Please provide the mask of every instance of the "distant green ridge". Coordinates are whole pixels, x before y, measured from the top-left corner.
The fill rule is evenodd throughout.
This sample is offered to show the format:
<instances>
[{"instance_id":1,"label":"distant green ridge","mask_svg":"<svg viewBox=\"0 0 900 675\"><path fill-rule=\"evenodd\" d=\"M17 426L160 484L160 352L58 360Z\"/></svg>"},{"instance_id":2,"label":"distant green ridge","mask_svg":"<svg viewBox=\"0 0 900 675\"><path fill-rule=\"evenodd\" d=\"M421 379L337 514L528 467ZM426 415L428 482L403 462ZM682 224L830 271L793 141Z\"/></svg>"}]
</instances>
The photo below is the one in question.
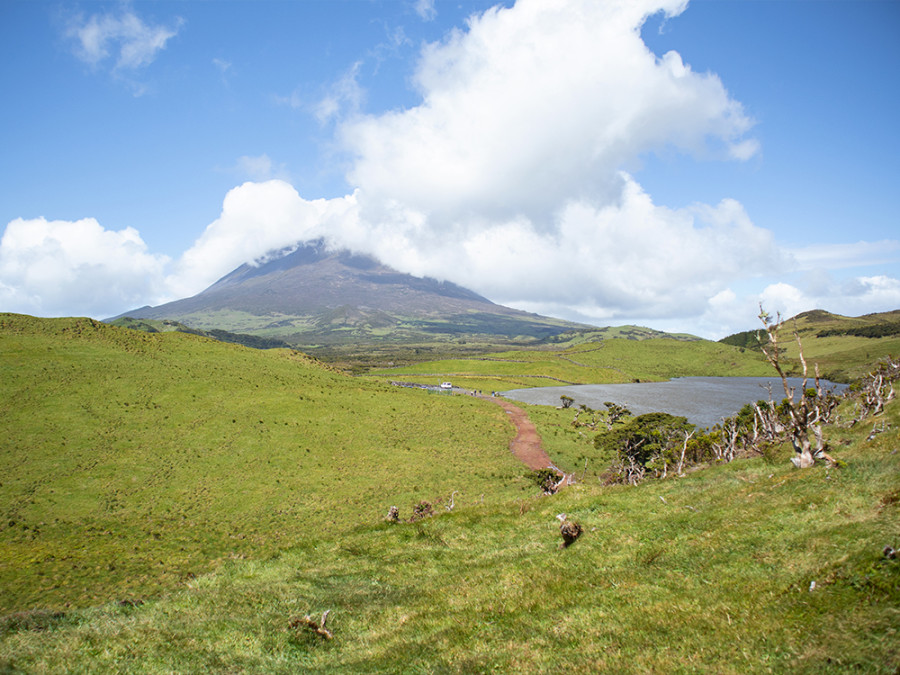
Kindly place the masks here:
<instances>
[{"instance_id":1,"label":"distant green ridge","mask_svg":"<svg viewBox=\"0 0 900 675\"><path fill-rule=\"evenodd\" d=\"M220 329L203 330L189 327L179 322L167 319L135 319L131 317L122 317L108 321L108 324L151 333L172 332L180 332L204 336L223 342L238 344L256 349L291 348L289 344L281 340L245 334L234 333Z\"/></svg>"}]
</instances>

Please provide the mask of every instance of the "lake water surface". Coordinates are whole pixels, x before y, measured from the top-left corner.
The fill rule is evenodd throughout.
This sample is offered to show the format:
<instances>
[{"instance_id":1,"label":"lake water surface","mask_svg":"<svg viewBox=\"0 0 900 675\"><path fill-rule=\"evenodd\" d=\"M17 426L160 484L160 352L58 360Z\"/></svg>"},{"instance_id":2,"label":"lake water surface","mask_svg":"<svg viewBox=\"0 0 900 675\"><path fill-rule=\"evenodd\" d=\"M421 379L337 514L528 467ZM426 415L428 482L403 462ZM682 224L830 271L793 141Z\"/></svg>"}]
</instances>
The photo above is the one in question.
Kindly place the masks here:
<instances>
[{"instance_id":1,"label":"lake water surface","mask_svg":"<svg viewBox=\"0 0 900 675\"><path fill-rule=\"evenodd\" d=\"M604 409L604 402L609 401L625 406L635 415L653 412L663 412L684 417L699 427L709 427L736 413L746 404L769 399L769 386L775 401L784 399L783 385L779 377L686 377L673 379L667 382L560 386L510 390L502 393L505 397L525 403L560 406L560 396L565 395L574 399L573 407L584 405L594 409ZM822 380L823 388L840 393L848 386ZM799 394L802 378L788 378ZM814 386L814 380L810 379L807 385Z\"/></svg>"}]
</instances>

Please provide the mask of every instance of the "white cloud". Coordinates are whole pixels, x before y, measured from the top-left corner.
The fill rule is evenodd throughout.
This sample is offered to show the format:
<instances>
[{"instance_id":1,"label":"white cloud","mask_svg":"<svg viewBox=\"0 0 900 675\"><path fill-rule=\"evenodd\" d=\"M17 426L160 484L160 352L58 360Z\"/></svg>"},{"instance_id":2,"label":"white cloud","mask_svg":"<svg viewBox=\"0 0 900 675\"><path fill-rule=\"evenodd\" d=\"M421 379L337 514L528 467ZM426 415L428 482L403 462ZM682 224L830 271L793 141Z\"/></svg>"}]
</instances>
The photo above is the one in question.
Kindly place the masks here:
<instances>
[{"instance_id":1,"label":"white cloud","mask_svg":"<svg viewBox=\"0 0 900 675\"><path fill-rule=\"evenodd\" d=\"M172 272L167 278L167 285L174 297L186 297L197 293L240 265L254 260L273 250L284 248L301 241L330 235L337 221L343 223L344 230L352 227L355 217L355 198L351 196L330 200L321 199L309 201L302 198L290 184L280 180L271 180L263 183L249 182L233 189L226 195L220 216L210 224L189 250L177 261Z\"/></svg>"},{"instance_id":2,"label":"white cloud","mask_svg":"<svg viewBox=\"0 0 900 675\"><path fill-rule=\"evenodd\" d=\"M327 93L313 106L313 114L320 123L324 124L340 117L356 114L361 107L365 97L365 93L358 83L357 79L362 62L357 61L329 89ZM292 95L291 106L298 107Z\"/></svg>"},{"instance_id":3,"label":"white cloud","mask_svg":"<svg viewBox=\"0 0 900 675\"><path fill-rule=\"evenodd\" d=\"M170 39L176 35L182 23L179 18L173 27L147 24L130 9L117 16L110 14L95 14L86 19L79 17L73 20L69 26L68 35L77 41L75 55L88 64L97 65L111 57L115 60L114 69L134 69L149 65Z\"/></svg>"},{"instance_id":4,"label":"white cloud","mask_svg":"<svg viewBox=\"0 0 900 675\"><path fill-rule=\"evenodd\" d=\"M437 15L437 13L434 0L416 0L414 6L415 11L420 18L425 21L432 21Z\"/></svg>"},{"instance_id":5,"label":"white cloud","mask_svg":"<svg viewBox=\"0 0 900 675\"><path fill-rule=\"evenodd\" d=\"M823 299L839 305L850 290L815 295L810 274L806 292L766 281L831 264L870 264L873 258L897 257L898 242L785 250L777 245L772 232L755 226L741 205L733 199L676 210L657 205L623 169L637 165L644 153L675 149L704 159L747 160L760 152L759 141L747 135L754 124L714 74L694 72L675 51L656 57L639 38L646 17L659 11L672 18L685 9L686 2L661 0L593 2L589 0L521 0L512 8L497 8L470 19L467 28L423 49L414 80L423 98L416 107L352 119L339 128L342 141L355 158L347 179L358 188L359 217L350 236L333 231L333 241L369 252L405 271L447 278L470 287L499 302L541 313L599 322L681 323L678 329L721 334L754 326L760 298L795 308ZM747 289L769 285L764 295ZM732 310L732 325L721 316Z\"/></svg>"},{"instance_id":6,"label":"white cloud","mask_svg":"<svg viewBox=\"0 0 900 675\"><path fill-rule=\"evenodd\" d=\"M144 303L150 298L158 297L163 287L163 271L168 259L164 256L150 254L137 231L131 228L114 231L106 230L94 219L89 218L71 222L40 218L27 220L21 218L8 223L0 243L0 304L4 311L15 311L41 315L76 315L107 316Z\"/></svg>"},{"instance_id":7,"label":"white cloud","mask_svg":"<svg viewBox=\"0 0 900 675\"><path fill-rule=\"evenodd\" d=\"M618 174L643 153L671 145L687 152L706 152L719 146L746 156L748 147L743 136L753 124L714 75L693 73L673 51L658 60L642 41L638 29L648 14L657 11L680 12L683 2L521 1L509 9L496 8L470 20L467 32L455 31L443 42L425 47L415 78L423 103L411 109L357 119L343 126L342 139L357 159L348 179L363 192L365 209L377 220L385 200L395 200L429 215L436 227L473 213L500 219L524 214L539 222L575 197L603 204L615 201L624 187Z\"/></svg>"},{"instance_id":8,"label":"white cloud","mask_svg":"<svg viewBox=\"0 0 900 675\"><path fill-rule=\"evenodd\" d=\"M760 298L767 310L773 313L779 310L785 318L814 309L826 309L834 313L855 316L865 313L894 310L900 307L900 280L883 275L853 277L813 287L802 288L782 282L770 285L764 289Z\"/></svg>"},{"instance_id":9,"label":"white cloud","mask_svg":"<svg viewBox=\"0 0 900 675\"><path fill-rule=\"evenodd\" d=\"M706 302L733 280L776 272L789 262L767 231L754 227L739 204L729 199L715 207L703 206L674 210L656 205L627 174L620 202L603 206L573 200L548 224L537 224L523 216L502 221L471 220L441 233L428 227L427 217L413 211L391 211L384 225L368 228L366 235L354 241L345 236L342 243L367 250L389 264L408 271L451 279L481 292L497 302L554 315L596 319L655 315L660 317L702 312Z\"/></svg>"},{"instance_id":10,"label":"white cloud","mask_svg":"<svg viewBox=\"0 0 900 675\"><path fill-rule=\"evenodd\" d=\"M861 241L850 244L814 244L792 251L793 255L803 269L812 269L822 267L833 269L849 268L867 265L894 263L900 261L900 241L894 240L884 240L876 242Z\"/></svg>"},{"instance_id":11,"label":"white cloud","mask_svg":"<svg viewBox=\"0 0 900 675\"><path fill-rule=\"evenodd\" d=\"M351 119L340 127L340 137L355 159L347 179L358 188L359 217L354 240L343 236L342 242L372 253L403 270L446 278L467 285L499 302L565 316L597 318L699 313L731 280L777 270L788 262L769 232L754 227L741 205L732 200L674 211L657 205L623 169L636 163L643 153L670 149L727 159L746 159L759 150L756 140L745 136L753 124L715 75L695 73L674 51L657 58L640 39L640 27L649 14L678 15L687 4L680 0L593 2L589 0L520 0L513 8L496 8L470 19L467 28L423 49L415 77L423 102L414 108Z\"/></svg>"}]
</instances>

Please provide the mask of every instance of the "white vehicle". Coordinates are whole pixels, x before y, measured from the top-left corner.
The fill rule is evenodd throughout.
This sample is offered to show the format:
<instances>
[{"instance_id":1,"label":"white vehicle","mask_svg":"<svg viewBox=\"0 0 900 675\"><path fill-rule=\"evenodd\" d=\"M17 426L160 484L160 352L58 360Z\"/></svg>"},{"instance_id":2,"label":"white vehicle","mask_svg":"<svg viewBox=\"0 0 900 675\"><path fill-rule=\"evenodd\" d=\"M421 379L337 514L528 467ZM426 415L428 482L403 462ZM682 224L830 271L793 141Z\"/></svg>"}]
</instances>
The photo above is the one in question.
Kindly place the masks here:
<instances>
[{"instance_id":1,"label":"white vehicle","mask_svg":"<svg viewBox=\"0 0 900 675\"><path fill-rule=\"evenodd\" d=\"M440 389L444 391L448 391L452 390L452 386L451 382L442 382L440 385Z\"/></svg>"}]
</instances>

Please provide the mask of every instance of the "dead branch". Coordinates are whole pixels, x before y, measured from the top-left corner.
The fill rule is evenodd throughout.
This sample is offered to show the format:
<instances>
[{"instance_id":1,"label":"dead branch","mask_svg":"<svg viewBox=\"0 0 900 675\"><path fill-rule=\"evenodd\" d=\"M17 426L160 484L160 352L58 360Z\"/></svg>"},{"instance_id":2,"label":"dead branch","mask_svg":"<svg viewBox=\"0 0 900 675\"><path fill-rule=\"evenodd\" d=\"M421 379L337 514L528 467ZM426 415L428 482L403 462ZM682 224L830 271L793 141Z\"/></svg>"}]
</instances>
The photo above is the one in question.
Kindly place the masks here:
<instances>
[{"instance_id":1,"label":"dead branch","mask_svg":"<svg viewBox=\"0 0 900 675\"><path fill-rule=\"evenodd\" d=\"M855 424L871 416L883 412L885 404L891 401L895 396L893 383L900 378L900 360L889 356L861 381L861 388L857 403L858 414L851 424Z\"/></svg>"},{"instance_id":2,"label":"dead branch","mask_svg":"<svg viewBox=\"0 0 900 675\"><path fill-rule=\"evenodd\" d=\"M818 458L834 464L834 459L827 454L822 432L822 424L827 421L837 402L830 395L826 395L822 388L817 367L815 380L816 384L814 395L808 395L808 368L799 334L795 329L794 334L799 349L799 358L802 368L802 387L798 401L794 400L795 389L789 385L788 379L780 363L778 341L778 329L781 325L780 314L776 323L771 323L770 316L760 305L760 318L768 336L768 343L762 346L763 354L781 377L785 395L784 405L789 419L788 437L797 455L791 460L797 468L807 468L812 466ZM816 442L814 447L810 437L811 433Z\"/></svg>"},{"instance_id":3,"label":"dead branch","mask_svg":"<svg viewBox=\"0 0 900 675\"><path fill-rule=\"evenodd\" d=\"M885 420L882 419L880 429L877 424L878 423L873 424L873 427L866 440L869 441L873 440L878 434L883 433L891 428L891 424L886 424Z\"/></svg>"},{"instance_id":4,"label":"dead branch","mask_svg":"<svg viewBox=\"0 0 900 675\"><path fill-rule=\"evenodd\" d=\"M297 617L291 619L289 626L291 629L306 628L311 630L324 639L330 640L334 637L332 631L326 628L326 622L330 610L326 610L323 614L320 622L307 615L301 618Z\"/></svg>"},{"instance_id":5,"label":"dead branch","mask_svg":"<svg viewBox=\"0 0 900 675\"><path fill-rule=\"evenodd\" d=\"M455 505L454 500L455 495L459 492L455 490L451 493L449 504L448 503L445 507L448 511L452 511Z\"/></svg>"},{"instance_id":6,"label":"dead branch","mask_svg":"<svg viewBox=\"0 0 900 675\"><path fill-rule=\"evenodd\" d=\"M684 432L685 436L683 442L683 446L678 466L676 473L677 476L683 476L683 470L686 451L690 438L694 435L695 431L688 432Z\"/></svg>"}]
</instances>

